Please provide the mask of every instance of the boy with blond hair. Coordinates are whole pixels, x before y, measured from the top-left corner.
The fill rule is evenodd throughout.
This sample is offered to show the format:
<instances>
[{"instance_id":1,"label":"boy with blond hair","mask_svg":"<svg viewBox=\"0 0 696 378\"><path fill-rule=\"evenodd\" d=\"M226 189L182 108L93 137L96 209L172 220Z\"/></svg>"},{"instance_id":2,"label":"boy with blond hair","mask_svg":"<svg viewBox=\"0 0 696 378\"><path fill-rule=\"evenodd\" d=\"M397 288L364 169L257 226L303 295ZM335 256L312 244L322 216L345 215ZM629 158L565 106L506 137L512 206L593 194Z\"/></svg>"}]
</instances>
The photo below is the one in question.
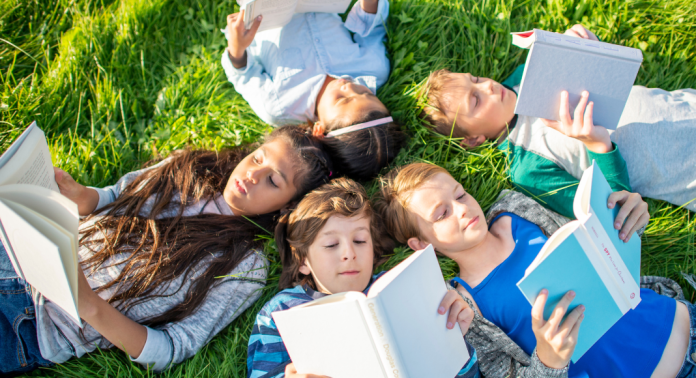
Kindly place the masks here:
<instances>
[{"instance_id":1,"label":"boy with blond hair","mask_svg":"<svg viewBox=\"0 0 696 378\"><path fill-rule=\"evenodd\" d=\"M504 151L510 161L509 170L510 178L517 188L530 195L544 205L568 217L574 218L572 206L576 188L583 171L595 160L614 190L633 190L641 195L666 201L696 211L696 154L692 152L696 134L696 90L687 89L670 92L638 86L633 86L616 131L611 131L592 123L593 102L588 101L589 93L584 92L571 118L567 92L562 93L558 122L514 114L518 90L522 77L523 65L503 83L465 73L455 73L445 70L433 71L424 87L428 102L421 115L437 133L461 139L461 145L474 148L489 140L498 140L498 148ZM580 25L576 25L565 33L577 37L597 40L596 36Z\"/></svg>"}]
</instances>

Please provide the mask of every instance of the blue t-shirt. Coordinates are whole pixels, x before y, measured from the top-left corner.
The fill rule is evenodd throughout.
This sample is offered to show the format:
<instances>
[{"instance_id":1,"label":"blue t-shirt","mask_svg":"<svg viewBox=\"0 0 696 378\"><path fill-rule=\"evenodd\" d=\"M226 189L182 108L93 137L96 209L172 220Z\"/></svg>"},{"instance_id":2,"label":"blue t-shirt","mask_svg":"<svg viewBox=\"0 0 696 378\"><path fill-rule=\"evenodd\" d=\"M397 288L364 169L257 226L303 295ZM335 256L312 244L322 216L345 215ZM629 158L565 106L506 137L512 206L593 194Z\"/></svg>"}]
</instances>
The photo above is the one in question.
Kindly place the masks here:
<instances>
[{"instance_id":1,"label":"blue t-shirt","mask_svg":"<svg viewBox=\"0 0 696 378\"><path fill-rule=\"evenodd\" d=\"M647 289L641 289L641 302L635 309L628 312L574 364L570 364L569 377L650 377L660 360L671 333L676 307L676 301ZM502 216L506 215L512 218L511 229L516 245L509 257L492 271L480 284L473 288L460 279L456 279L470 292L480 309L483 316L498 326L530 356L536 346L536 339L532 330L531 306L516 285L545 243L547 238L538 226L514 214L504 213L492 220L491 225Z\"/></svg>"}]
</instances>

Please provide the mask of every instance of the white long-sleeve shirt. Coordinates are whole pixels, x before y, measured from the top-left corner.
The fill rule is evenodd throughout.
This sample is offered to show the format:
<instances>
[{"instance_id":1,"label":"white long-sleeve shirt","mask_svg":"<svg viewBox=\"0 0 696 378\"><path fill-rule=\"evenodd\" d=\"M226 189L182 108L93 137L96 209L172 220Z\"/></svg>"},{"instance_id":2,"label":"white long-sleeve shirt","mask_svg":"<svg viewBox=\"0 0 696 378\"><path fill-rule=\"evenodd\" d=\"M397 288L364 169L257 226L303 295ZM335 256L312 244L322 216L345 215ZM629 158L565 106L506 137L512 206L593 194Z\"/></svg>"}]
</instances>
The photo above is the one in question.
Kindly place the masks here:
<instances>
[{"instance_id":1,"label":"white long-sleeve shirt","mask_svg":"<svg viewBox=\"0 0 696 378\"><path fill-rule=\"evenodd\" d=\"M389 12L389 0L379 0L377 14L366 13L358 2L353 6L344 24L337 14L321 13L305 13L295 14L289 23L281 28L264 31L257 34L247 51L247 65L239 70L233 66L226 49L222 55L222 65L229 80L263 121L277 126L315 121L316 100L327 75L338 77L350 76L355 82L367 86L374 94L387 80L391 69L383 41L386 35L385 25Z\"/></svg>"},{"instance_id":2,"label":"white long-sleeve shirt","mask_svg":"<svg viewBox=\"0 0 696 378\"><path fill-rule=\"evenodd\" d=\"M173 364L179 363L192 356L214 336L257 300L265 283L267 260L259 253L254 251L231 272L210 289L204 301L196 312L182 320L153 328L147 327L147 340L142 352L135 361L156 371L160 371ZM82 336L78 325L61 309L36 292L34 298L37 317L37 332L40 350L43 357L56 363L62 363L73 357L79 357L98 348L109 348L113 345L85 322ZM192 268L194 273L182 284L183 276L160 290L165 295L131 307L125 315L137 322L159 315L183 301L191 283L199 274L204 272L213 257L211 256ZM92 274L85 272L90 286L95 289L109 283L119 275L128 256L124 253L113 258ZM214 199L191 204L184 209L184 216L203 214L234 215L222 196L218 194ZM98 209L116 200L127 185L146 170L141 170L126 174L114 185L103 188L95 188L99 194ZM81 246L78 251L79 259L83 261L93 255L89 249ZM112 289L98 293L106 301L115 293ZM151 206L145 206L142 213L149 213ZM162 217L173 216L174 212L161 215ZM86 227L94 221L82 224L81 228Z\"/></svg>"}]
</instances>

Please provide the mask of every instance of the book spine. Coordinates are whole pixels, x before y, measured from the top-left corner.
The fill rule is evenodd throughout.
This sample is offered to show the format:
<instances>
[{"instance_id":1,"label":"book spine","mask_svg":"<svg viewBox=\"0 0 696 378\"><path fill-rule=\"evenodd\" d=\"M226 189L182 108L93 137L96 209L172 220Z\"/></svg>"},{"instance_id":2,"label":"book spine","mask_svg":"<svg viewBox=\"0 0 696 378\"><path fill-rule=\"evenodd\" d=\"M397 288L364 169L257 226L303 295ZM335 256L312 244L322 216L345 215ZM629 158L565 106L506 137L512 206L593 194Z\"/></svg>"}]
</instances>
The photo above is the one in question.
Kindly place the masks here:
<instances>
[{"instance_id":1,"label":"book spine","mask_svg":"<svg viewBox=\"0 0 696 378\"><path fill-rule=\"evenodd\" d=\"M362 310L376 349L379 355L386 378L407 378L408 375L400 355L398 346L394 337L379 296L361 301Z\"/></svg>"},{"instance_id":2,"label":"book spine","mask_svg":"<svg viewBox=\"0 0 696 378\"><path fill-rule=\"evenodd\" d=\"M640 50L624 46L621 46L608 43L572 37L561 34L540 30L535 30L536 43L542 43L575 50L580 50L607 56L614 58L627 60L632 62L641 63L643 59L642 53Z\"/></svg>"},{"instance_id":3,"label":"book spine","mask_svg":"<svg viewBox=\"0 0 696 378\"><path fill-rule=\"evenodd\" d=\"M625 313L629 308L634 309L640 302L640 289L608 235L605 229L594 214L590 214L582 223L582 229L584 235L592 245L591 251L584 248L595 268L612 295L618 307Z\"/></svg>"}]
</instances>

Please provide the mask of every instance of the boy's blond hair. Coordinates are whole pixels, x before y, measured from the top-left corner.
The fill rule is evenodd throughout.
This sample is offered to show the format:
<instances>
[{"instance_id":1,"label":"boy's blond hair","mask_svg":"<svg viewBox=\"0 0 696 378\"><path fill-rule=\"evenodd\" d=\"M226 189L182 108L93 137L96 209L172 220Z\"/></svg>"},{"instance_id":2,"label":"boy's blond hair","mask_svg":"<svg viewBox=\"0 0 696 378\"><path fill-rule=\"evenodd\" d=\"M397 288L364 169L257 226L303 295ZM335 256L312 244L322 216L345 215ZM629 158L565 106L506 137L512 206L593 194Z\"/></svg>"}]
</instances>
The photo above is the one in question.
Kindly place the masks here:
<instances>
[{"instance_id":1,"label":"boy's blond hair","mask_svg":"<svg viewBox=\"0 0 696 378\"><path fill-rule=\"evenodd\" d=\"M422 236L415 217L408 210L413 192L431 178L440 173L450 174L447 170L437 165L425 163L413 163L408 165L396 168L380 179L380 191L374 203L376 209L381 216L389 234L399 242L405 244L410 238L415 237L422 240Z\"/></svg>"},{"instance_id":2,"label":"boy's blond hair","mask_svg":"<svg viewBox=\"0 0 696 378\"><path fill-rule=\"evenodd\" d=\"M453 126L452 122L443 111L444 105L444 90L449 77L452 72L446 69L441 69L430 73L423 90L423 94L426 98L426 103L420 115L436 132L448 136L452 131Z\"/></svg>"}]
</instances>

